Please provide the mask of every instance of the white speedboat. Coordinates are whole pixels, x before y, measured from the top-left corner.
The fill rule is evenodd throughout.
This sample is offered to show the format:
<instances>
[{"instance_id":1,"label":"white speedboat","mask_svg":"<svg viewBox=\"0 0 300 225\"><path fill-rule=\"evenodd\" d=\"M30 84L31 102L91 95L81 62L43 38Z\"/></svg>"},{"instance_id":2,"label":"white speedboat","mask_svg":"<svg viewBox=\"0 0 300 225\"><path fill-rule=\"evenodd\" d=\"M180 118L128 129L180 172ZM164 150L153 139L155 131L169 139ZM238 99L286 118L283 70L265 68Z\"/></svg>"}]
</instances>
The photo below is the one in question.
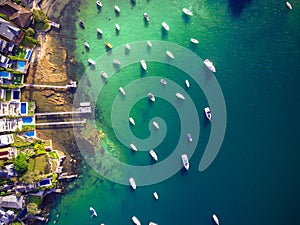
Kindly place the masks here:
<instances>
[{"instance_id":1,"label":"white speedboat","mask_svg":"<svg viewBox=\"0 0 300 225\"><path fill-rule=\"evenodd\" d=\"M113 59L113 63L116 65L120 65L121 64L119 60L115 59Z\"/></svg>"},{"instance_id":2,"label":"white speedboat","mask_svg":"<svg viewBox=\"0 0 300 225\"><path fill-rule=\"evenodd\" d=\"M163 28L167 31L169 31L169 27L166 22L162 22L162 24Z\"/></svg>"},{"instance_id":3,"label":"white speedboat","mask_svg":"<svg viewBox=\"0 0 300 225\"><path fill-rule=\"evenodd\" d=\"M136 216L133 216L132 219L133 223L137 225L141 225L141 223Z\"/></svg>"},{"instance_id":4,"label":"white speedboat","mask_svg":"<svg viewBox=\"0 0 300 225\"><path fill-rule=\"evenodd\" d=\"M153 222L149 222L149 225L158 225L158 224Z\"/></svg>"},{"instance_id":5,"label":"white speedboat","mask_svg":"<svg viewBox=\"0 0 300 225\"><path fill-rule=\"evenodd\" d=\"M187 134L188 141L191 142L192 142L192 135L191 134Z\"/></svg>"},{"instance_id":6,"label":"white speedboat","mask_svg":"<svg viewBox=\"0 0 300 225\"><path fill-rule=\"evenodd\" d=\"M147 13L146 12L142 15L144 15L144 19L148 22L149 22L149 17Z\"/></svg>"},{"instance_id":7,"label":"white speedboat","mask_svg":"<svg viewBox=\"0 0 300 225\"><path fill-rule=\"evenodd\" d=\"M213 214L212 217L214 221L216 224L217 225L219 225L219 223L220 225L219 220L216 214Z\"/></svg>"},{"instance_id":8,"label":"white speedboat","mask_svg":"<svg viewBox=\"0 0 300 225\"><path fill-rule=\"evenodd\" d=\"M128 44L125 44L125 48L128 50L132 49L130 48L132 47Z\"/></svg>"},{"instance_id":9,"label":"white speedboat","mask_svg":"<svg viewBox=\"0 0 300 225\"><path fill-rule=\"evenodd\" d=\"M120 25L119 24L115 24L115 27L117 31L120 31Z\"/></svg>"},{"instance_id":10,"label":"white speedboat","mask_svg":"<svg viewBox=\"0 0 300 225\"><path fill-rule=\"evenodd\" d=\"M124 95L126 95L126 93L123 87L119 87L120 94L121 93Z\"/></svg>"},{"instance_id":11,"label":"white speedboat","mask_svg":"<svg viewBox=\"0 0 300 225\"><path fill-rule=\"evenodd\" d=\"M189 16L193 16L193 14L189 9L185 8L182 9L182 10L184 14L188 15Z\"/></svg>"},{"instance_id":12,"label":"white speedboat","mask_svg":"<svg viewBox=\"0 0 300 225\"><path fill-rule=\"evenodd\" d=\"M172 52L167 50L166 52L167 56L171 58L172 59L174 59L175 58Z\"/></svg>"},{"instance_id":13,"label":"white speedboat","mask_svg":"<svg viewBox=\"0 0 300 225\"><path fill-rule=\"evenodd\" d=\"M205 58L204 63L212 72L216 72L216 70L213 64L209 59L206 59Z\"/></svg>"},{"instance_id":14,"label":"white speedboat","mask_svg":"<svg viewBox=\"0 0 300 225\"><path fill-rule=\"evenodd\" d=\"M147 43L148 46L151 47L153 46L151 41L148 40Z\"/></svg>"},{"instance_id":15,"label":"white speedboat","mask_svg":"<svg viewBox=\"0 0 300 225\"><path fill-rule=\"evenodd\" d=\"M101 35L103 35L103 31L99 28L97 28L97 32Z\"/></svg>"},{"instance_id":16,"label":"white speedboat","mask_svg":"<svg viewBox=\"0 0 300 225\"><path fill-rule=\"evenodd\" d=\"M183 166L184 166L186 170L189 170L189 162L187 154L182 154L181 157Z\"/></svg>"},{"instance_id":17,"label":"white speedboat","mask_svg":"<svg viewBox=\"0 0 300 225\"><path fill-rule=\"evenodd\" d=\"M292 10L292 6L290 2L286 2L286 6L291 10Z\"/></svg>"},{"instance_id":18,"label":"white speedboat","mask_svg":"<svg viewBox=\"0 0 300 225\"><path fill-rule=\"evenodd\" d=\"M108 74L106 72L102 71L100 72L102 77L106 79L108 78Z\"/></svg>"},{"instance_id":19,"label":"white speedboat","mask_svg":"<svg viewBox=\"0 0 300 225\"><path fill-rule=\"evenodd\" d=\"M102 2L100 1L96 1L96 3L98 7L102 7Z\"/></svg>"},{"instance_id":20,"label":"white speedboat","mask_svg":"<svg viewBox=\"0 0 300 225\"><path fill-rule=\"evenodd\" d=\"M185 83L187 88L191 87L190 86L190 84L188 80L186 78Z\"/></svg>"},{"instance_id":21,"label":"white speedboat","mask_svg":"<svg viewBox=\"0 0 300 225\"><path fill-rule=\"evenodd\" d=\"M160 80L161 84L166 85L167 83L168 82L164 79L162 79Z\"/></svg>"},{"instance_id":22,"label":"white speedboat","mask_svg":"<svg viewBox=\"0 0 300 225\"><path fill-rule=\"evenodd\" d=\"M182 100L185 100L185 98L182 94L178 92L177 94L176 92L176 97Z\"/></svg>"},{"instance_id":23,"label":"white speedboat","mask_svg":"<svg viewBox=\"0 0 300 225\"><path fill-rule=\"evenodd\" d=\"M91 214L91 217L94 216L96 217L97 215L97 213L94 208L90 207L89 209Z\"/></svg>"},{"instance_id":24,"label":"white speedboat","mask_svg":"<svg viewBox=\"0 0 300 225\"><path fill-rule=\"evenodd\" d=\"M210 108L209 107L205 107L204 109L205 115L208 120L212 121L212 117Z\"/></svg>"},{"instance_id":25,"label":"white speedboat","mask_svg":"<svg viewBox=\"0 0 300 225\"><path fill-rule=\"evenodd\" d=\"M157 201L159 197L157 192L155 192L154 191L153 196Z\"/></svg>"},{"instance_id":26,"label":"white speedboat","mask_svg":"<svg viewBox=\"0 0 300 225\"><path fill-rule=\"evenodd\" d=\"M137 147L133 144L131 142L130 146L132 150L137 151Z\"/></svg>"},{"instance_id":27,"label":"white speedboat","mask_svg":"<svg viewBox=\"0 0 300 225\"><path fill-rule=\"evenodd\" d=\"M157 129L159 129L160 128L157 122L155 121L153 121L153 126Z\"/></svg>"},{"instance_id":28,"label":"white speedboat","mask_svg":"<svg viewBox=\"0 0 300 225\"><path fill-rule=\"evenodd\" d=\"M199 41L197 39L193 38L191 38L190 41L195 44L199 44Z\"/></svg>"},{"instance_id":29,"label":"white speedboat","mask_svg":"<svg viewBox=\"0 0 300 225\"><path fill-rule=\"evenodd\" d=\"M140 62L142 67L146 72L147 69L147 65L145 60L141 60Z\"/></svg>"},{"instance_id":30,"label":"white speedboat","mask_svg":"<svg viewBox=\"0 0 300 225\"><path fill-rule=\"evenodd\" d=\"M135 122L133 118L131 117L129 117L129 121L134 127L135 123Z\"/></svg>"},{"instance_id":31,"label":"white speedboat","mask_svg":"<svg viewBox=\"0 0 300 225\"><path fill-rule=\"evenodd\" d=\"M129 182L132 188L135 190L137 186L136 185L134 178L130 177L129 180Z\"/></svg>"},{"instance_id":32,"label":"white speedboat","mask_svg":"<svg viewBox=\"0 0 300 225\"><path fill-rule=\"evenodd\" d=\"M154 160L157 161L158 161L158 157L155 151L153 149L149 151L149 153Z\"/></svg>"},{"instance_id":33,"label":"white speedboat","mask_svg":"<svg viewBox=\"0 0 300 225\"><path fill-rule=\"evenodd\" d=\"M96 65L96 62L93 60L89 58L88 61L88 63L92 65Z\"/></svg>"},{"instance_id":34,"label":"white speedboat","mask_svg":"<svg viewBox=\"0 0 300 225\"><path fill-rule=\"evenodd\" d=\"M114 8L117 13L120 13L121 10L120 9L116 4L114 7Z\"/></svg>"},{"instance_id":35,"label":"white speedboat","mask_svg":"<svg viewBox=\"0 0 300 225\"><path fill-rule=\"evenodd\" d=\"M148 95L149 99L153 102L155 102L155 97L152 93L148 93Z\"/></svg>"},{"instance_id":36,"label":"white speedboat","mask_svg":"<svg viewBox=\"0 0 300 225\"><path fill-rule=\"evenodd\" d=\"M88 49L91 47L89 46L88 42L84 42L85 47Z\"/></svg>"}]
</instances>

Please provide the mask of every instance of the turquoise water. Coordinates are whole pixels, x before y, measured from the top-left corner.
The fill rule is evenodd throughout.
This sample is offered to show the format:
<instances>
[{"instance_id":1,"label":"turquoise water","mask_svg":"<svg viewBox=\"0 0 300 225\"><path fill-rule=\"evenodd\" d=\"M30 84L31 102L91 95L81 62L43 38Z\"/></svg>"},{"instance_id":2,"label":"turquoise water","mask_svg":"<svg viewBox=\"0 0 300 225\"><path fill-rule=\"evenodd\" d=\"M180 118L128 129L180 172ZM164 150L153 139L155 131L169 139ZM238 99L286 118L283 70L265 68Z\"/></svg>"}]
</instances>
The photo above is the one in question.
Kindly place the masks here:
<instances>
[{"instance_id":1,"label":"turquoise water","mask_svg":"<svg viewBox=\"0 0 300 225\"><path fill-rule=\"evenodd\" d=\"M203 172L198 172L198 165L210 135L211 125L205 120L202 109L208 104L205 94L194 80L190 79L191 87L187 92L197 107L201 130L196 152L190 160L191 168L187 173L181 170L169 179L154 185L140 187L134 192L127 186L119 185L101 177L88 166L84 167L82 176L75 182L76 188L64 196L53 211L50 225L54 221L56 213L61 213L56 224L132 224L131 217L135 214L145 224L152 220L160 224L212 224L211 215L216 212L222 224L238 225L269 224L281 225L296 222L292 216L299 212L300 189L299 164L299 105L300 91L298 87L299 79L300 34L299 27L300 21L299 2L292 2L294 10L288 11L284 1L244 1L237 3L233 1L152 1L138 1L134 7L128 1L103 1L103 10L99 12L94 1L82 1L76 22L76 59L88 67L88 57L95 60L105 53L104 41L108 40L115 47L140 40L162 40L172 42L191 50L203 59L208 58L212 60L217 70L216 76L226 101L227 121L226 133L223 144L216 158L208 169ZM145 165L151 163L147 154L135 155L117 140L111 127L110 112L119 86L125 86L142 77L139 64L135 63L123 68L108 80L97 101L97 113L96 124L114 141L121 160L130 164ZM176 146L181 126L177 110L168 102L159 97L154 105L150 105L147 97L137 102L130 112L137 124L132 130L137 137L144 138L149 136L148 124L151 118L161 116L167 124L168 130L166 137L156 150L162 160L168 157ZM165 77L175 82L184 89L184 81L189 75L171 66L149 61L147 76ZM188 22L181 12L183 7L190 8L194 15ZM166 21L170 27L169 33L164 36L161 30L161 21ZM93 206L98 213L98 217L90 219L89 206ZM143 12L149 13L150 21L147 26L143 20ZM192 36L201 42L198 46L191 45L189 40ZM116 3L121 9L121 14L116 16L113 8ZM156 202L151 195L156 190L161 198ZM80 29L78 20L84 20L87 29ZM115 31L115 22L121 25L121 31L117 35ZM104 35L101 39L97 34L97 26L103 30ZM89 42L90 50L85 50L84 41Z\"/></svg>"}]
</instances>

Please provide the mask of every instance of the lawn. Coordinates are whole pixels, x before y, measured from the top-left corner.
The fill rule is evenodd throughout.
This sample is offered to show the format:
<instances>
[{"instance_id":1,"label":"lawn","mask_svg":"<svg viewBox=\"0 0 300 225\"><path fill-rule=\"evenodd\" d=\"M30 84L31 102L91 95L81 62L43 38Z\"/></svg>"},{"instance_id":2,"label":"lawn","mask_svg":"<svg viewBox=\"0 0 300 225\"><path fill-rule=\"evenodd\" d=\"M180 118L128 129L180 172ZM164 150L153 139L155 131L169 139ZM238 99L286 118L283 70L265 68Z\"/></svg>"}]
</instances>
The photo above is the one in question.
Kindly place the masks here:
<instances>
[{"instance_id":1,"label":"lawn","mask_svg":"<svg viewBox=\"0 0 300 225\"><path fill-rule=\"evenodd\" d=\"M41 174L46 174L50 173L50 166L48 161L46 155L42 155L40 156L39 156L32 158L29 159L29 163L28 172L34 172L32 173L43 175Z\"/></svg>"},{"instance_id":2,"label":"lawn","mask_svg":"<svg viewBox=\"0 0 300 225\"><path fill-rule=\"evenodd\" d=\"M51 158L56 159L58 159L58 155L57 155L56 151L51 151L49 154Z\"/></svg>"},{"instance_id":3,"label":"lawn","mask_svg":"<svg viewBox=\"0 0 300 225\"><path fill-rule=\"evenodd\" d=\"M26 141L22 138L14 134L14 138L15 142L14 143L14 147L20 148L24 147L22 148L28 148L29 146L33 148L34 143L28 142L24 142Z\"/></svg>"},{"instance_id":4,"label":"lawn","mask_svg":"<svg viewBox=\"0 0 300 225\"><path fill-rule=\"evenodd\" d=\"M42 200L40 196L29 195L29 203L34 203L38 205L40 205L42 201Z\"/></svg>"}]
</instances>

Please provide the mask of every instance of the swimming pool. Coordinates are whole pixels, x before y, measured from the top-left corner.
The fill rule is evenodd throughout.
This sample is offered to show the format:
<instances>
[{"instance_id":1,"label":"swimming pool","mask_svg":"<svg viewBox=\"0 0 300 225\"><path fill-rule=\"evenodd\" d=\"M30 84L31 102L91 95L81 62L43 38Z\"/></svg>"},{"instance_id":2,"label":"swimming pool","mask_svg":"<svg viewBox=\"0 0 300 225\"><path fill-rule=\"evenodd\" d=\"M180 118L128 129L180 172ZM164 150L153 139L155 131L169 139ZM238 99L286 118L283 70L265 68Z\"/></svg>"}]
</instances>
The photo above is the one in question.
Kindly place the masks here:
<instances>
[{"instance_id":1,"label":"swimming pool","mask_svg":"<svg viewBox=\"0 0 300 225\"><path fill-rule=\"evenodd\" d=\"M13 96L14 101L15 100L19 100L20 98L20 91L13 90L15 91L12 92Z\"/></svg>"},{"instance_id":2,"label":"swimming pool","mask_svg":"<svg viewBox=\"0 0 300 225\"><path fill-rule=\"evenodd\" d=\"M1 71L0 73L0 77L4 78L8 78L9 74L10 73Z\"/></svg>"},{"instance_id":3,"label":"swimming pool","mask_svg":"<svg viewBox=\"0 0 300 225\"><path fill-rule=\"evenodd\" d=\"M25 135L29 137L35 137L35 131L27 131L29 132L25 132Z\"/></svg>"},{"instance_id":4,"label":"swimming pool","mask_svg":"<svg viewBox=\"0 0 300 225\"><path fill-rule=\"evenodd\" d=\"M32 124L33 121L33 117L24 117L23 119L22 117L23 124Z\"/></svg>"},{"instance_id":5,"label":"swimming pool","mask_svg":"<svg viewBox=\"0 0 300 225\"><path fill-rule=\"evenodd\" d=\"M42 186L47 186L52 184L51 180L52 179L48 178L46 179L45 179L39 182L39 185Z\"/></svg>"},{"instance_id":6,"label":"swimming pool","mask_svg":"<svg viewBox=\"0 0 300 225\"><path fill-rule=\"evenodd\" d=\"M21 105L21 114L27 114L27 103L26 102L22 102Z\"/></svg>"},{"instance_id":7,"label":"swimming pool","mask_svg":"<svg viewBox=\"0 0 300 225\"><path fill-rule=\"evenodd\" d=\"M31 56L32 50L31 49L27 51L26 54L25 59L28 61L29 60Z\"/></svg>"},{"instance_id":8,"label":"swimming pool","mask_svg":"<svg viewBox=\"0 0 300 225\"><path fill-rule=\"evenodd\" d=\"M17 61L17 70L21 72L24 72L24 69L26 62L22 61Z\"/></svg>"}]
</instances>

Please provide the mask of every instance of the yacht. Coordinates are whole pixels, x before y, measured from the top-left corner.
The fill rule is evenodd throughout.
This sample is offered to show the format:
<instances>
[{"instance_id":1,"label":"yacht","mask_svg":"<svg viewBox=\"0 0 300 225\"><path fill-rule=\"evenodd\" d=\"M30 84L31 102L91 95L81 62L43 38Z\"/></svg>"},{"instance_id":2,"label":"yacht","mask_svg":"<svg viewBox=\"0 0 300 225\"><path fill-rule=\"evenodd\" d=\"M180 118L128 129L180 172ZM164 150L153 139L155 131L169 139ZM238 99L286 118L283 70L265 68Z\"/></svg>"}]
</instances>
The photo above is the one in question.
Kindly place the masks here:
<instances>
[{"instance_id":1,"label":"yacht","mask_svg":"<svg viewBox=\"0 0 300 225\"><path fill-rule=\"evenodd\" d=\"M149 225L158 225L158 224L153 222L149 222Z\"/></svg>"},{"instance_id":2,"label":"yacht","mask_svg":"<svg viewBox=\"0 0 300 225\"><path fill-rule=\"evenodd\" d=\"M97 214L94 208L90 207L89 209L91 214L91 218L93 216L95 216L96 218Z\"/></svg>"},{"instance_id":3,"label":"yacht","mask_svg":"<svg viewBox=\"0 0 300 225\"><path fill-rule=\"evenodd\" d=\"M88 49L90 48L89 44L87 43L89 42L84 42L84 46Z\"/></svg>"},{"instance_id":4,"label":"yacht","mask_svg":"<svg viewBox=\"0 0 300 225\"><path fill-rule=\"evenodd\" d=\"M161 84L166 85L167 83L168 82L164 79L162 79L160 80Z\"/></svg>"},{"instance_id":5,"label":"yacht","mask_svg":"<svg viewBox=\"0 0 300 225\"><path fill-rule=\"evenodd\" d=\"M189 162L187 154L182 154L181 157L183 166L184 166L186 170L189 170Z\"/></svg>"},{"instance_id":6,"label":"yacht","mask_svg":"<svg viewBox=\"0 0 300 225\"><path fill-rule=\"evenodd\" d=\"M153 121L153 126L157 129L159 129L159 126L157 122L155 121Z\"/></svg>"},{"instance_id":7,"label":"yacht","mask_svg":"<svg viewBox=\"0 0 300 225\"><path fill-rule=\"evenodd\" d=\"M121 64L119 60L115 59L113 59L113 63L116 65L120 65Z\"/></svg>"},{"instance_id":8,"label":"yacht","mask_svg":"<svg viewBox=\"0 0 300 225\"><path fill-rule=\"evenodd\" d=\"M129 182L131 186L135 191L136 188L136 184L134 178L130 177L129 180Z\"/></svg>"},{"instance_id":9,"label":"yacht","mask_svg":"<svg viewBox=\"0 0 300 225\"><path fill-rule=\"evenodd\" d=\"M176 92L176 97L178 97L180 99L185 100L185 98L182 94L178 92L177 94Z\"/></svg>"},{"instance_id":10,"label":"yacht","mask_svg":"<svg viewBox=\"0 0 300 225\"><path fill-rule=\"evenodd\" d=\"M218 216L217 218L216 214L215 213L214 215L213 213L212 218L216 224L217 225L221 224L219 222Z\"/></svg>"},{"instance_id":11,"label":"yacht","mask_svg":"<svg viewBox=\"0 0 300 225\"><path fill-rule=\"evenodd\" d=\"M188 15L189 16L193 16L193 14L189 9L185 8L182 9L182 10L184 14Z\"/></svg>"},{"instance_id":12,"label":"yacht","mask_svg":"<svg viewBox=\"0 0 300 225\"><path fill-rule=\"evenodd\" d=\"M192 135L191 134L187 134L188 141L191 142L192 142Z\"/></svg>"},{"instance_id":13,"label":"yacht","mask_svg":"<svg viewBox=\"0 0 300 225\"><path fill-rule=\"evenodd\" d=\"M291 10L292 10L292 6L290 2L286 2L286 6Z\"/></svg>"},{"instance_id":14,"label":"yacht","mask_svg":"<svg viewBox=\"0 0 300 225\"><path fill-rule=\"evenodd\" d=\"M175 58L172 52L167 50L166 52L167 56L171 58L172 59L174 59Z\"/></svg>"},{"instance_id":15,"label":"yacht","mask_svg":"<svg viewBox=\"0 0 300 225\"><path fill-rule=\"evenodd\" d=\"M147 13L142 14L144 15L144 19L148 22L149 22L149 17Z\"/></svg>"},{"instance_id":16,"label":"yacht","mask_svg":"<svg viewBox=\"0 0 300 225\"><path fill-rule=\"evenodd\" d=\"M114 7L114 8L117 13L120 13L121 10L120 9L116 4Z\"/></svg>"},{"instance_id":17,"label":"yacht","mask_svg":"<svg viewBox=\"0 0 300 225\"><path fill-rule=\"evenodd\" d=\"M190 84L188 80L186 78L185 83L187 88L191 87L190 86Z\"/></svg>"},{"instance_id":18,"label":"yacht","mask_svg":"<svg viewBox=\"0 0 300 225\"><path fill-rule=\"evenodd\" d=\"M152 93L148 93L148 95L149 99L153 102L155 102L155 97Z\"/></svg>"},{"instance_id":19,"label":"yacht","mask_svg":"<svg viewBox=\"0 0 300 225\"><path fill-rule=\"evenodd\" d=\"M141 225L141 223L136 216L133 216L132 219L133 223L137 225Z\"/></svg>"},{"instance_id":20,"label":"yacht","mask_svg":"<svg viewBox=\"0 0 300 225\"><path fill-rule=\"evenodd\" d=\"M213 64L209 59L206 59L205 58L204 63L212 72L216 72L216 70Z\"/></svg>"},{"instance_id":21,"label":"yacht","mask_svg":"<svg viewBox=\"0 0 300 225\"><path fill-rule=\"evenodd\" d=\"M190 41L195 44L199 44L199 41L197 39L193 38L191 38Z\"/></svg>"},{"instance_id":22,"label":"yacht","mask_svg":"<svg viewBox=\"0 0 300 225\"><path fill-rule=\"evenodd\" d=\"M131 142L130 146L132 150L137 151L137 147L133 144Z\"/></svg>"},{"instance_id":23,"label":"yacht","mask_svg":"<svg viewBox=\"0 0 300 225\"><path fill-rule=\"evenodd\" d=\"M155 192L154 191L153 196L157 201L159 197L157 192Z\"/></svg>"},{"instance_id":24,"label":"yacht","mask_svg":"<svg viewBox=\"0 0 300 225\"><path fill-rule=\"evenodd\" d=\"M117 31L120 31L120 25L119 24L115 24L115 27Z\"/></svg>"},{"instance_id":25,"label":"yacht","mask_svg":"<svg viewBox=\"0 0 300 225\"><path fill-rule=\"evenodd\" d=\"M147 65L145 60L141 60L140 62L142 67L146 72L147 69Z\"/></svg>"},{"instance_id":26,"label":"yacht","mask_svg":"<svg viewBox=\"0 0 300 225\"><path fill-rule=\"evenodd\" d=\"M126 93L123 87L119 87L120 94L121 93L124 95L126 95Z\"/></svg>"},{"instance_id":27,"label":"yacht","mask_svg":"<svg viewBox=\"0 0 300 225\"><path fill-rule=\"evenodd\" d=\"M152 47L152 42L148 40L147 43L148 46L151 47Z\"/></svg>"},{"instance_id":28,"label":"yacht","mask_svg":"<svg viewBox=\"0 0 300 225\"><path fill-rule=\"evenodd\" d=\"M163 28L167 31L169 31L169 27L166 22L162 22L162 24Z\"/></svg>"},{"instance_id":29,"label":"yacht","mask_svg":"<svg viewBox=\"0 0 300 225\"><path fill-rule=\"evenodd\" d=\"M108 78L108 74L106 72L102 71L100 72L102 77L106 79Z\"/></svg>"},{"instance_id":30,"label":"yacht","mask_svg":"<svg viewBox=\"0 0 300 225\"><path fill-rule=\"evenodd\" d=\"M97 28L97 32L101 35L103 35L103 31L99 28Z\"/></svg>"},{"instance_id":31,"label":"yacht","mask_svg":"<svg viewBox=\"0 0 300 225\"><path fill-rule=\"evenodd\" d=\"M125 48L128 50L132 49L130 48L132 47L128 44L125 44Z\"/></svg>"},{"instance_id":32,"label":"yacht","mask_svg":"<svg viewBox=\"0 0 300 225\"><path fill-rule=\"evenodd\" d=\"M94 65L96 65L96 62L93 60L89 58L88 60L89 64Z\"/></svg>"},{"instance_id":33,"label":"yacht","mask_svg":"<svg viewBox=\"0 0 300 225\"><path fill-rule=\"evenodd\" d=\"M96 3L98 7L102 7L102 2L100 1L96 1Z\"/></svg>"},{"instance_id":34,"label":"yacht","mask_svg":"<svg viewBox=\"0 0 300 225\"><path fill-rule=\"evenodd\" d=\"M129 121L134 127L135 123L135 122L133 118L131 117L129 117Z\"/></svg>"},{"instance_id":35,"label":"yacht","mask_svg":"<svg viewBox=\"0 0 300 225\"><path fill-rule=\"evenodd\" d=\"M84 21L80 20L79 24L81 28L85 28L85 24Z\"/></svg>"},{"instance_id":36,"label":"yacht","mask_svg":"<svg viewBox=\"0 0 300 225\"><path fill-rule=\"evenodd\" d=\"M212 121L212 117L210 108L209 107L205 107L204 109L205 115L208 120Z\"/></svg>"},{"instance_id":37,"label":"yacht","mask_svg":"<svg viewBox=\"0 0 300 225\"><path fill-rule=\"evenodd\" d=\"M105 41L105 45L110 49L114 48L112 47L114 46L110 45L112 44L107 41Z\"/></svg>"},{"instance_id":38,"label":"yacht","mask_svg":"<svg viewBox=\"0 0 300 225\"><path fill-rule=\"evenodd\" d=\"M153 149L149 151L149 153L154 160L157 161L158 161L158 157L155 151Z\"/></svg>"}]
</instances>

